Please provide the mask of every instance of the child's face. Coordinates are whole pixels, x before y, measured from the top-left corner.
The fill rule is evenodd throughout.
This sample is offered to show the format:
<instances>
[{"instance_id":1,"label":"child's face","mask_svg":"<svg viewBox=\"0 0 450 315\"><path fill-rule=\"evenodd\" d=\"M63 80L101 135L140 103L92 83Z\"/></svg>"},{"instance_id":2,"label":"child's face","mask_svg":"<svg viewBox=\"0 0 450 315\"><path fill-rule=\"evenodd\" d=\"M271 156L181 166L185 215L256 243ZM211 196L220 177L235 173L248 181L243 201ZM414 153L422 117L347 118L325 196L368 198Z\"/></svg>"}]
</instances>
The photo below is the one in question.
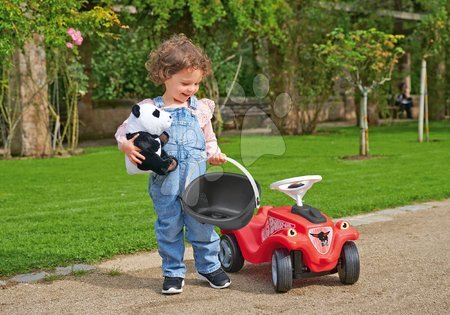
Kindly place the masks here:
<instances>
[{"instance_id":1,"label":"child's face","mask_svg":"<svg viewBox=\"0 0 450 315\"><path fill-rule=\"evenodd\" d=\"M182 103L186 102L188 99L198 91L200 82L201 82L203 77L203 73L201 70L189 68L187 68L178 72L164 82L166 90L166 95L172 98L175 102Z\"/></svg>"}]
</instances>

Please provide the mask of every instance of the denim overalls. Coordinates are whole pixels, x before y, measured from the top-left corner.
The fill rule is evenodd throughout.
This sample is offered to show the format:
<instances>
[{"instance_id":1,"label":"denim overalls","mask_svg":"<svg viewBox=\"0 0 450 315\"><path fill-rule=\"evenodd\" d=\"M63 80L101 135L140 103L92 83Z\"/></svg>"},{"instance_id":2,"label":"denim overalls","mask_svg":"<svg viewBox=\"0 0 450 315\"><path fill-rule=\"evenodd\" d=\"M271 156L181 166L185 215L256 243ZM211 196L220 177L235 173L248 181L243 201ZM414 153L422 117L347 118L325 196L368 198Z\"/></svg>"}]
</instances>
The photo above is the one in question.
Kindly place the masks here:
<instances>
[{"instance_id":1,"label":"denim overalls","mask_svg":"<svg viewBox=\"0 0 450 315\"><path fill-rule=\"evenodd\" d=\"M218 259L219 245L219 237L212 225L201 223L182 211L180 199L185 187L186 179L192 180L206 172L206 162L205 139L197 118L188 108L169 108L165 109L173 118L171 126L167 131L169 135L169 141L163 148L168 154L176 157L178 161L178 167L166 176L156 175L150 176L149 187L149 194L153 201L155 210L158 216L155 226L155 230L159 253L162 258L163 276L184 278L186 269L183 259L185 247L184 242L184 232L188 241L192 244L194 255L195 265L198 272L206 274L217 270L221 266ZM189 107L194 110L197 108L197 99L193 95L189 101ZM163 107L163 97L158 97L153 100L157 107Z\"/></svg>"}]
</instances>

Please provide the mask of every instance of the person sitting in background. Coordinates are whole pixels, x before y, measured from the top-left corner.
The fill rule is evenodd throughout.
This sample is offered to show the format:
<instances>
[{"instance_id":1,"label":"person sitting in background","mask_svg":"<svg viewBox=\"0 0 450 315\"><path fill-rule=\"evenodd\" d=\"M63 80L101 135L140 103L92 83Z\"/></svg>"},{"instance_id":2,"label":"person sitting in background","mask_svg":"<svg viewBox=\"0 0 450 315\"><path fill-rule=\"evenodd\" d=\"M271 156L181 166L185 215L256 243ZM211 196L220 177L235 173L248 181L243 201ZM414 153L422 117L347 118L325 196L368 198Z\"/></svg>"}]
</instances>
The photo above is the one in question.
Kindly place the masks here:
<instances>
[{"instance_id":1,"label":"person sitting in background","mask_svg":"<svg viewBox=\"0 0 450 315\"><path fill-rule=\"evenodd\" d=\"M410 90L408 86L403 82L399 84L400 95L399 93L395 98L395 104L399 109L398 108L399 113L403 113L405 110L408 119L412 119L412 108L413 104L412 99L410 96Z\"/></svg>"}]
</instances>

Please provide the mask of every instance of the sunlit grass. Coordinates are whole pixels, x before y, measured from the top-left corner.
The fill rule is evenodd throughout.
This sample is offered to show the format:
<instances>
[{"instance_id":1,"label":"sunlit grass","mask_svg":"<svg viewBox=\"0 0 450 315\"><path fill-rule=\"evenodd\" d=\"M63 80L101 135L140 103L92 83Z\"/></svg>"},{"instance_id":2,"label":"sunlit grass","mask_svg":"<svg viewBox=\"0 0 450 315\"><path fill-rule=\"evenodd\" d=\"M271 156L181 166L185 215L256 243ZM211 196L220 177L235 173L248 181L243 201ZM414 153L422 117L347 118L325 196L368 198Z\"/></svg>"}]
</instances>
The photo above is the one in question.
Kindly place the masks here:
<instances>
[{"instance_id":1,"label":"sunlit grass","mask_svg":"<svg viewBox=\"0 0 450 315\"><path fill-rule=\"evenodd\" d=\"M148 178L143 175L130 176L125 173L123 156L114 146L86 149L86 154L74 157L31 160L0 160L0 275L6 275L38 269L80 263L92 263L117 254L156 249L153 225L156 218L147 192ZM223 137L220 141L222 151L243 163L261 186L262 205L293 205L293 200L279 192L270 190L268 185L275 181L291 177L313 174L322 175L323 181L315 185L306 195L305 202L318 208L335 217L348 215L423 201L450 197L450 122L431 124L431 143L417 143L417 128L415 124L408 124L370 128L370 154L381 157L367 160L344 160L340 157L358 154L358 129L354 127L331 129L324 133L311 136L289 137L246 136L241 147L241 137ZM225 170L239 172L233 165L225 165Z\"/></svg>"}]
</instances>

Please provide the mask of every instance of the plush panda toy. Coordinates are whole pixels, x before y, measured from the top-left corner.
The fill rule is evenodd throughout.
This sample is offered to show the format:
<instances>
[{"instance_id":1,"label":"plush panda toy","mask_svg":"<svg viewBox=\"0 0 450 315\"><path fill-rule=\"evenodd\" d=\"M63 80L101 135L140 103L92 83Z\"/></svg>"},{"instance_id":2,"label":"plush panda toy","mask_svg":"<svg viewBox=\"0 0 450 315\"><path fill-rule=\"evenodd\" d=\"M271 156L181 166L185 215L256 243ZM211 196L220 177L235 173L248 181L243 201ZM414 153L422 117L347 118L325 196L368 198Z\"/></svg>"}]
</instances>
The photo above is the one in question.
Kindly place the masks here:
<instances>
[{"instance_id":1,"label":"plush panda toy","mask_svg":"<svg viewBox=\"0 0 450 315\"><path fill-rule=\"evenodd\" d=\"M178 166L178 162L175 157L168 155L161 147L168 142L169 136L165 130L170 127L172 120L171 115L167 112L157 108L152 102L139 105L137 104L132 107L132 111L127 121L126 136L128 140L132 138L138 133L139 135L134 141L134 145L141 149L141 153L146 159L136 167L126 155L125 158L127 173L131 175L136 174L147 174L153 172L160 175L167 175L170 164L177 163L171 172Z\"/></svg>"}]
</instances>

